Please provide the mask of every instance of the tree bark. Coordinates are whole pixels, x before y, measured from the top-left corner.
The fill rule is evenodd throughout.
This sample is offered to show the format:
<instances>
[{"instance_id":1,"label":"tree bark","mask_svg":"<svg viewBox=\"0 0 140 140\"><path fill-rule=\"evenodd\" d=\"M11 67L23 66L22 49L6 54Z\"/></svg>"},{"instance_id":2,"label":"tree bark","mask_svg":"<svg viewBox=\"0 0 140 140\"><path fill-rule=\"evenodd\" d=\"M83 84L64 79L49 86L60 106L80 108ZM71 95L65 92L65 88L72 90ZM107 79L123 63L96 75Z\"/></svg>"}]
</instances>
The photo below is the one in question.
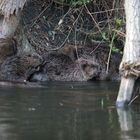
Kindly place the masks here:
<instances>
[{"instance_id":1,"label":"tree bark","mask_svg":"<svg viewBox=\"0 0 140 140\"><path fill-rule=\"evenodd\" d=\"M22 22L20 22L21 12L26 0L0 0L0 49L0 80L3 81L7 81L7 80L11 82L16 81L25 82L29 80L30 76L40 68L40 66L43 62L42 58L38 54L34 52L34 50L28 41L21 24L18 24Z\"/></svg>"},{"instance_id":2,"label":"tree bark","mask_svg":"<svg viewBox=\"0 0 140 140\"><path fill-rule=\"evenodd\" d=\"M8 18L3 18L2 22L1 31L0 38L6 38L4 39L8 38L12 38L13 37L16 30L18 26L20 20L20 16L18 15L19 16L12 15Z\"/></svg>"},{"instance_id":3,"label":"tree bark","mask_svg":"<svg viewBox=\"0 0 140 140\"><path fill-rule=\"evenodd\" d=\"M122 61L120 65L120 71L122 75L121 83L116 104L119 107L123 107L130 102L132 95L135 81L140 75L140 37L140 1L138 0L125 0L125 4L126 22L126 40L125 44L124 53Z\"/></svg>"},{"instance_id":4,"label":"tree bark","mask_svg":"<svg viewBox=\"0 0 140 140\"><path fill-rule=\"evenodd\" d=\"M1 31L0 38L9 38L13 37L14 34L18 26L20 19L20 15L21 11L23 8L25 4L26 0L0 0L0 7L1 17L0 21L1 25L1 29L0 27Z\"/></svg>"},{"instance_id":5,"label":"tree bark","mask_svg":"<svg viewBox=\"0 0 140 140\"><path fill-rule=\"evenodd\" d=\"M19 13L23 8L27 0L0 0L0 6L1 14L4 15L5 18L9 18L11 14L12 15L18 15Z\"/></svg>"}]
</instances>

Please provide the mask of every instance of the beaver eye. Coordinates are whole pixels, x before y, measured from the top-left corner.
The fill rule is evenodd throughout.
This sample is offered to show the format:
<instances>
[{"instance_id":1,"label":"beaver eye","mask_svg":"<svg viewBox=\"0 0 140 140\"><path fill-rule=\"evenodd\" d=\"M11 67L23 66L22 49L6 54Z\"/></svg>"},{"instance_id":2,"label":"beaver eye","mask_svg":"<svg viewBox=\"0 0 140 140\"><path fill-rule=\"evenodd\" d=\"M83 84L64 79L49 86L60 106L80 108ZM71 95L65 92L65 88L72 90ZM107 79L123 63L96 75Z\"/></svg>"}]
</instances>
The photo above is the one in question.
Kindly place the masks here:
<instances>
[{"instance_id":1,"label":"beaver eye","mask_svg":"<svg viewBox=\"0 0 140 140\"><path fill-rule=\"evenodd\" d=\"M31 57L31 54L29 54L28 57Z\"/></svg>"},{"instance_id":2,"label":"beaver eye","mask_svg":"<svg viewBox=\"0 0 140 140\"><path fill-rule=\"evenodd\" d=\"M83 64L82 67L82 69L85 69L87 66L87 64Z\"/></svg>"}]
</instances>

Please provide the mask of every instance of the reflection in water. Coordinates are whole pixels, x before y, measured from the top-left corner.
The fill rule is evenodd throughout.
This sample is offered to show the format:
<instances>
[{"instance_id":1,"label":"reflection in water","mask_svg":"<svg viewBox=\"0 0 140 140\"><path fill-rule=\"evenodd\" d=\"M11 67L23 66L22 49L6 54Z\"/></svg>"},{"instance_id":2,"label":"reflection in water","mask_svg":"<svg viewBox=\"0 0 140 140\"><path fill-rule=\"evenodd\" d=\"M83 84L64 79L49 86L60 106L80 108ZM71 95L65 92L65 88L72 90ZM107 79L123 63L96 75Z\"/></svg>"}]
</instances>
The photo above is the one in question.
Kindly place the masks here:
<instances>
[{"instance_id":1,"label":"reflection in water","mask_svg":"<svg viewBox=\"0 0 140 140\"><path fill-rule=\"evenodd\" d=\"M120 135L121 139L126 140L138 140L140 139L139 130L140 123L139 118L135 118L135 114L138 117L140 117L140 110L135 110L136 108L140 108L138 107L133 108L135 107L131 108L123 109L117 109L117 111L119 119L120 126L121 130L121 134Z\"/></svg>"},{"instance_id":2,"label":"reflection in water","mask_svg":"<svg viewBox=\"0 0 140 140\"><path fill-rule=\"evenodd\" d=\"M117 109L117 112L119 117L120 127L122 131L129 131L133 130L133 124L132 115L130 111L130 108L126 109Z\"/></svg>"},{"instance_id":3,"label":"reflection in water","mask_svg":"<svg viewBox=\"0 0 140 140\"><path fill-rule=\"evenodd\" d=\"M0 140L44 140L48 139L53 140L113 140L125 139L124 136L132 136L127 139L134 138L132 139L140 138L138 131L133 131L140 125L135 125L133 119L136 118L135 122L139 121L138 119L140 115L136 112L138 116L134 118L134 113L128 111L118 110L117 112L114 105L118 89L118 83L64 83L48 83L47 88L41 89L26 89L12 88L8 89L2 88L0 90ZM130 135L126 135L129 130ZM119 115L119 121L117 120Z\"/></svg>"},{"instance_id":4,"label":"reflection in water","mask_svg":"<svg viewBox=\"0 0 140 140\"><path fill-rule=\"evenodd\" d=\"M132 115L130 109L125 109L127 110L123 109L117 109L117 111L119 118L120 127L122 132L120 136L123 140L132 140L133 138L132 136L131 138L130 131L134 130L133 129L133 124Z\"/></svg>"}]
</instances>

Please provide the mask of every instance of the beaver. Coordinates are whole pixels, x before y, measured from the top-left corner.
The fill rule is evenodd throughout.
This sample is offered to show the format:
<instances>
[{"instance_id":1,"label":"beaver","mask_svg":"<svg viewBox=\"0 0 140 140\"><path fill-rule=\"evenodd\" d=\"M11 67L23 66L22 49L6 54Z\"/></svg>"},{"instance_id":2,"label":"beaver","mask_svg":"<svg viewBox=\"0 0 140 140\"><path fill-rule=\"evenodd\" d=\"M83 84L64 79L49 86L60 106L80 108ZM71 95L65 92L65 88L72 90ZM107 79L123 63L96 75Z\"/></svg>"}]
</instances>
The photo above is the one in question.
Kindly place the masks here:
<instances>
[{"instance_id":1,"label":"beaver","mask_svg":"<svg viewBox=\"0 0 140 140\"><path fill-rule=\"evenodd\" d=\"M57 51L58 54L62 54L68 56L70 58L71 58L72 61L75 61L77 58L78 53L79 55L79 51L83 49L83 46L79 45L74 45L65 43L67 44L63 45L65 46L61 48Z\"/></svg>"},{"instance_id":2,"label":"beaver","mask_svg":"<svg viewBox=\"0 0 140 140\"><path fill-rule=\"evenodd\" d=\"M16 42L13 38L9 38L5 39L4 38L0 38L0 64L8 57L15 55L17 53L17 49Z\"/></svg>"},{"instance_id":3,"label":"beaver","mask_svg":"<svg viewBox=\"0 0 140 140\"><path fill-rule=\"evenodd\" d=\"M50 80L61 81L87 81L92 79L98 76L99 71L99 67L98 63L94 62L96 61L92 61L88 59L87 59L80 57L82 58L79 58L72 64L65 68L62 68L62 71L56 73L51 77L49 73L49 72L47 73L48 77L50 76Z\"/></svg>"},{"instance_id":4,"label":"beaver","mask_svg":"<svg viewBox=\"0 0 140 140\"><path fill-rule=\"evenodd\" d=\"M73 62L69 57L61 54L62 55L52 56L51 58L47 59L48 61L45 65L42 71L40 72L35 73L32 78L33 81L40 81L44 76L46 74L47 79L43 79L43 81L78 81L87 81L93 78L98 76L99 70L99 66L98 64L93 57L88 58L86 57L81 57L77 59L77 60Z\"/></svg>"},{"instance_id":5,"label":"beaver","mask_svg":"<svg viewBox=\"0 0 140 140\"><path fill-rule=\"evenodd\" d=\"M13 56L8 58L4 61L0 67L0 80L15 81L28 81L29 76L32 75L36 70L37 72L40 66L43 62L43 59L39 56L35 54L23 54L22 56L20 55Z\"/></svg>"}]
</instances>

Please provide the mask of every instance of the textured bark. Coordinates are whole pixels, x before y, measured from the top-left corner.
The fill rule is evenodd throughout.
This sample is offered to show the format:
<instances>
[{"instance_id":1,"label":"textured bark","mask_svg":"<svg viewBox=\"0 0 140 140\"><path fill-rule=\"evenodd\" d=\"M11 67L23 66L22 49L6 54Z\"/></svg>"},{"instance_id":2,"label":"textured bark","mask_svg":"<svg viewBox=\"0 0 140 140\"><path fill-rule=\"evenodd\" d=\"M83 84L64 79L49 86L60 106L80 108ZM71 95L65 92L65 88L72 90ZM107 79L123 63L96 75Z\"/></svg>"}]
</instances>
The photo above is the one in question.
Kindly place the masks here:
<instances>
[{"instance_id":1,"label":"textured bark","mask_svg":"<svg viewBox=\"0 0 140 140\"><path fill-rule=\"evenodd\" d=\"M126 0L125 4L126 20L126 41L125 45L123 58L120 66L120 70L123 74L123 76L127 77L131 75L138 77L140 76L140 36L139 38L140 34L140 1L138 0Z\"/></svg>"},{"instance_id":2,"label":"textured bark","mask_svg":"<svg viewBox=\"0 0 140 140\"><path fill-rule=\"evenodd\" d=\"M26 2L26 0L0 0L0 8L3 15L7 18L11 17L9 16L11 15L15 15L19 13L20 11L21 10L22 10Z\"/></svg>"},{"instance_id":3,"label":"textured bark","mask_svg":"<svg viewBox=\"0 0 140 140\"><path fill-rule=\"evenodd\" d=\"M8 38L12 38L13 37L16 30L18 26L20 19L20 15L16 16L14 15L12 15L8 18L3 18L3 20L1 30L0 38L6 38L4 39Z\"/></svg>"},{"instance_id":4,"label":"textured bark","mask_svg":"<svg viewBox=\"0 0 140 140\"><path fill-rule=\"evenodd\" d=\"M26 0L0 0L0 9L1 17L0 21L1 25L1 31L0 38L9 38L13 37L14 34L18 26L20 18L20 13L23 8L25 4Z\"/></svg>"},{"instance_id":5,"label":"textured bark","mask_svg":"<svg viewBox=\"0 0 140 140\"><path fill-rule=\"evenodd\" d=\"M125 45L123 58L121 63L120 66L120 70L122 73L122 78L118 96L117 101L116 103L118 107L124 107L124 105L129 103L131 99L133 91L135 80L136 78L140 76L140 36L140 1L138 0L125 0L125 4L126 20L126 41Z\"/></svg>"},{"instance_id":6,"label":"textured bark","mask_svg":"<svg viewBox=\"0 0 140 140\"><path fill-rule=\"evenodd\" d=\"M27 81L32 74L37 71L40 66L43 62L42 57L39 56L35 53L31 52L31 47L25 35L23 30L22 25L19 25L20 21L20 14L23 7L26 1L27 0L0 0L0 8L1 12L0 21L0 53L0 80L5 81L5 80L12 81Z\"/></svg>"}]
</instances>

